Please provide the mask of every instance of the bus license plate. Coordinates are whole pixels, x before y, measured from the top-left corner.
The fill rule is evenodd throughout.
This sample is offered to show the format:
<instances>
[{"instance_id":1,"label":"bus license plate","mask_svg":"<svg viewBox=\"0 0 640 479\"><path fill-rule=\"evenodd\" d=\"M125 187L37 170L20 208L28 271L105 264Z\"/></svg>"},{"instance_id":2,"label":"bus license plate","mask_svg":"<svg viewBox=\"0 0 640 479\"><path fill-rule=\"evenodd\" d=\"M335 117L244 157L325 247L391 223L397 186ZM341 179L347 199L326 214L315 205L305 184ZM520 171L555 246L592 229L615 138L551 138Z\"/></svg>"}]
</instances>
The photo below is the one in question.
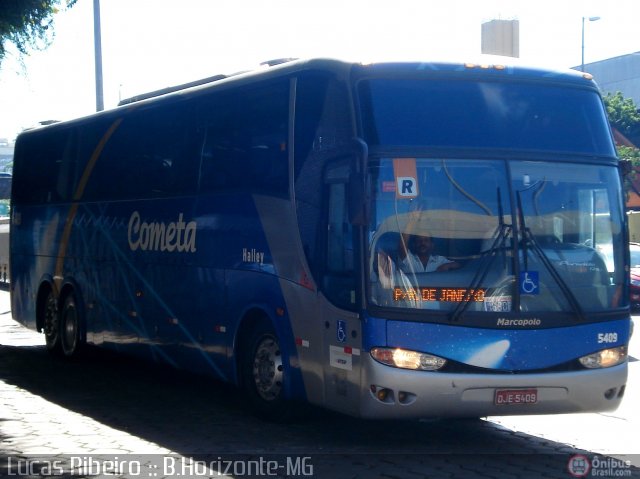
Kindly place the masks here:
<instances>
[{"instance_id":1,"label":"bus license plate","mask_svg":"<svg viewBox=\"0 0 640 479\"><path fill-rule=\"evenodd\" d=\"M508 405L531 404L537 403L538 397L538 392L536 388L531 388L527 389L496 389L494 401L495 405Z\"/></svg>"}]
</instances>

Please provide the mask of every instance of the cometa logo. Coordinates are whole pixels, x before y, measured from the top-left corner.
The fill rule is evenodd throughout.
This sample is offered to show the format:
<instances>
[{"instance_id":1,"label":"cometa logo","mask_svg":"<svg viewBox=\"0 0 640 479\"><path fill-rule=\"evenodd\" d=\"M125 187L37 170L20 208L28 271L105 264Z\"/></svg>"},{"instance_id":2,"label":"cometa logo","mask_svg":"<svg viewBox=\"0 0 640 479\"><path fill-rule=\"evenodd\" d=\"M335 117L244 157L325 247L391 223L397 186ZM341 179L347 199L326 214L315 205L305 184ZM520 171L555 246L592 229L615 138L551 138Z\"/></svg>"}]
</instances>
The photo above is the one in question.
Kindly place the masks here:
<instances>
[{"instance_id":1,"label":"cometa logo","mask_svg":"<svg viewBox=\"0 0 640 479\"><path fill-rule=\"evenodd\" d=\"M128 228L128 242L131 250L171 252L196 252L196 244L197 223L193 221L185 223L183 219L183 213L179 213L178 220L175 222L166 223L162 222L146 222L142 221L139 211L134 211L129 219Z\"/></svg>"}]
</instances>

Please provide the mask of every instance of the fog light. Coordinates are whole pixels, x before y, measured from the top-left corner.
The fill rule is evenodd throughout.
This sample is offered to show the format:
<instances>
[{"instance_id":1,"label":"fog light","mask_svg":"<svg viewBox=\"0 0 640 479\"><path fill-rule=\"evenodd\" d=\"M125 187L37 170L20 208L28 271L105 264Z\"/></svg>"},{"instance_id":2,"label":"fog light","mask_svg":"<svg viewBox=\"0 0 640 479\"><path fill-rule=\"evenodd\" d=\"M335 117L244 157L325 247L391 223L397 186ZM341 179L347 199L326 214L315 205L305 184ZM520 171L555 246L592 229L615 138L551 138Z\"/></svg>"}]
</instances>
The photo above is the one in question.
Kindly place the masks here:
<instances>
[{"instance_id":1,"label":"fog light","mask_svg":"<svg viewBox=\"0 0 640 479\"><path fill-rule=\"evenodd\" d=\"M376 396L378 399L379 400L383 402L387 399L389 392L389 390L385 388L382 388L377 391Z\"/></svg>"},{"instance_id":2,"label":"fog light","mask_svg":"<svg viewBox=\"0 0 640 479\"><path fill-rule=\"evenodd\" d=\"M394 399L394 390L384 387L375 385L371 385L370 390L373 396L379 401L388 404L393 404L395 400Z\"/></svg>"},{"instance_id":3,"label":"fog light","mask_svg":"<svg viewBox=\"0 0 640 479\"><path fill-rule=\"evenodd\" d=\"M373 358L377 361L390 366L406 369L430 371L440 370L446 364L446 360L437 356L420 352L395 348L385 348L377 347L371 349L370 353Z\"/></svg>"},{"instance_id":4,"label":"fog light","mask_svg":"<svg viewBox=\"0 0 640 479\"><path fill-rule=\"evenodd\" d=\"M627 346L619 346L621 347L612 348L599 351L579 358L580 363L585 367L590 369L605 368L615 366L624 362L627 356Z\"/></svg>"}]
</instances>

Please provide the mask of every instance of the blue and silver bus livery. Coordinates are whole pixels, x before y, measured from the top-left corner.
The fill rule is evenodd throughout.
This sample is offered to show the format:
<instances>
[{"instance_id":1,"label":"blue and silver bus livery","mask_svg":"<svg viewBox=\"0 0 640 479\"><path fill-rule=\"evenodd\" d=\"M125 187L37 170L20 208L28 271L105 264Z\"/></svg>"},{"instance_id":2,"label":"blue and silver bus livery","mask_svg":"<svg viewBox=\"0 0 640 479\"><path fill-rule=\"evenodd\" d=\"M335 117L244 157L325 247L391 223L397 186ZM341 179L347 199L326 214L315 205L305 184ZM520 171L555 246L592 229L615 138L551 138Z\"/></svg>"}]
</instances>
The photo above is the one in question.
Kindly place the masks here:
<instances>
[{"instance_id":1,"label":"blue and silver bus livery","mask_svg":"<svg viewBox=\"0 0 640 479\"><path fill-rule=\"evenodd\" d=\"M589 75L518 67L431 63L349 63L333 60L295 60L264 69L145 95L105 112L24 132L16 141L11 212L11 294L14 319L43 333L50 351L71 357L90 343L206 374L242 387L259 413L278 417L288 413L292 401L307 402L358 417L402 418L560 413L613 410L620 404L625 390L630 323L625 222L619 166L601 97Z\"/></svg>"}]
</instances>

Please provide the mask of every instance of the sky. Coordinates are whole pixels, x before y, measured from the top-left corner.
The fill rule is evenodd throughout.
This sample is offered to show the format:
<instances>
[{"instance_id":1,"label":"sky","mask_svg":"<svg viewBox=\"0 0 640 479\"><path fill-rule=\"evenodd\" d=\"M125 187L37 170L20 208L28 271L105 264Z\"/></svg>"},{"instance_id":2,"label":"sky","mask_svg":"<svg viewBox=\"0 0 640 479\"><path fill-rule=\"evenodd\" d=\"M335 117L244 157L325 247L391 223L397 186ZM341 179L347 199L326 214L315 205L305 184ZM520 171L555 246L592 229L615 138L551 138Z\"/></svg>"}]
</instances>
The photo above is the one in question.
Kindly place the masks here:
<instances>
[{"instance_id":1,"label":"sky","mask_svg":"<svg viewBox=\"0 0 640 479\"><path fill-rule=\"evenodd\" d=\"M263 61L278 58L334 57L355 60L474 60L481 52L481 24L492 19L518 20L520 31L520 57L524 62L552 68L570 68L581 64L582 18L598 17L599 21L585 21L585 63L640 51L640 36L637 29L640 7L639 0L393 0L324 0L311 2L307 0L100 0L105 108L114 108L121 98L222 73L227 74L256 68ZM55 15L55 37L49 47L22 58L13 50L0 65L0 138L12 138L24 128L45 120L63 120L88 115L95 111L95 88L93 0L78 0L75 6Z\"/></svg>"}]
</instances>

